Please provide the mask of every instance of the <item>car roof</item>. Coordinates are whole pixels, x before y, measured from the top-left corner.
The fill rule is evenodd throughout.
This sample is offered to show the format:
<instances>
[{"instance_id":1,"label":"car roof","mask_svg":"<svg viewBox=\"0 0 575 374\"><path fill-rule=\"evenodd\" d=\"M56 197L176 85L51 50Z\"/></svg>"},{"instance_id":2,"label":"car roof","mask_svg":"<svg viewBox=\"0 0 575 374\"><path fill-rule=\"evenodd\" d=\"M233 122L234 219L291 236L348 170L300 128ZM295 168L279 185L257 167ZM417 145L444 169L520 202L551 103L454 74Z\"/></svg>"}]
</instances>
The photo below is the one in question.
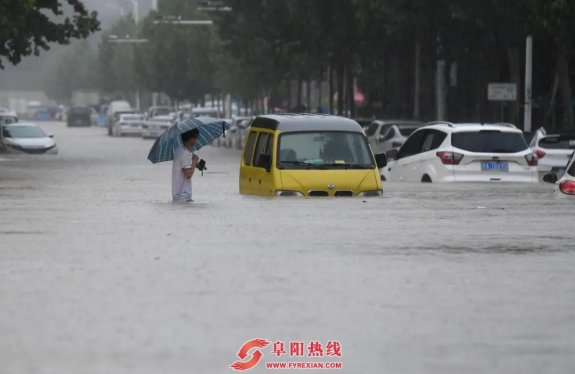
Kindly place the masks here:
<instances>
[{"instance_id":1,"label":"car roof","mask_svg":"<svg viewBox=\"0 0 575 374\"><path fill-rule=\"evenodd\" d=\"M18 122L16 123L7 124L4 126L16 127L14 126L22 127L26 126L30 126L41 127L35 123L27 122Z\"/></svg>"},{"instance_id":2,"label":"car roof","mask_svg":"<svg viewBox=\"0 0 575 374\"><path fill-rule=\"evenodd\" d=\"M420 121L414 120L375 120L371 123L375 123L381 125L396 125L401 126L406 125L412 127L420 127L425 125L425 123Z\"/></svg>"},{"instance_id":3,"label":"car roof","mask_svg":"<svg viewBox=\"0 0 575 374\"><path fill-rule=\"evenodd\" d=\"M333 131L362 132L362 127L356 122L350 119L342 117L330 115L310 114L279 114L277 115L266 115L258 116L252 123L251 127L274 130L278 130L282 132L317 131Z\"/></svg>"},{"instance_id":4,"label":"car roof","mask_svg":"<svg viewBox=\"0 0 575 374\"><path fill-rule=\"evenodd\" d=\"M521 133L521 131L511 124L505 123L461 123L439 122L433 122L425 124L424 128L429 129L427 128L439 129L443 131L452 132L465 132L482 131L489 130L506 132Z\"/></svg>"}]
</instances>

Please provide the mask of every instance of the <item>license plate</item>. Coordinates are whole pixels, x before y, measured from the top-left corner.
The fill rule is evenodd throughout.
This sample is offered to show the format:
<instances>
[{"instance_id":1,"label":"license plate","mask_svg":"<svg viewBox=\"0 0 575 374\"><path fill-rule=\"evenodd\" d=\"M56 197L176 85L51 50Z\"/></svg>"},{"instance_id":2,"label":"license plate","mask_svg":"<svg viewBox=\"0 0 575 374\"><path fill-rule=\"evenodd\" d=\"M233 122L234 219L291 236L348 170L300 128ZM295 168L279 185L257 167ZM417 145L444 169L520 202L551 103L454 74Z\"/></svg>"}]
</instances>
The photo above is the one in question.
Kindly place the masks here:
<instances>
[{"instance_id":1,"label":"license plate","mask_svg":"<svg viewBox=\"0 0 575 374\"><path fill-rule=\"evenodd\" d=\"M509 171L508 162L504 161L482 161L481 163L481 167L482 171L496 171L507 172Z\"/></svg>"}]
</instances>

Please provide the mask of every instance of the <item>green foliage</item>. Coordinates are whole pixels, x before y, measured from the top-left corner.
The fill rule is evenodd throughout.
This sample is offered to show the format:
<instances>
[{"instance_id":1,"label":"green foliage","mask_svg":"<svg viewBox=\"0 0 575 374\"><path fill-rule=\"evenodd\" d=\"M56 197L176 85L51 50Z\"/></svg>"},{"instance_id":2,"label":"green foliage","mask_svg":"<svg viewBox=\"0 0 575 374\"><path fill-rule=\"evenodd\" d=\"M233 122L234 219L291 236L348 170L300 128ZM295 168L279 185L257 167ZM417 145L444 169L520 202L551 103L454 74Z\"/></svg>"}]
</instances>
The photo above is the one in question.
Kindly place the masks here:
<instances>
[{"instance_id":1,"label":"green foliage","mask_svg":"<svg viewBox=\"0 0 575 374\"><path fill-rule=\"evenodd\" d=\"M33 54L38 56L41 49L49 50L49 43L69 44L73 38L86 38L93 32L99 30L99 24L96 12L88 13L81 0L0 0L0 68L4 67L2 58L6 58L12 65L20 62L22 57Z\"/></svg>"},{"instance_id":2,"label":"green foliage","mask_svg":"<svg viewBox=\"0 0 575 374\"><path fill-rule=\"evenodd\" d=\"M88 41L80 41L70 49L66 49L60 54L54 57L48 62L48 66L45 72L44 87L44 91L48 97L59 102L70 102L74 91L83 89L88 90L96 88L97 77L95 53Z\"/></svg>"},{"instance_id":3,"label":"green foliage","mask_svg":"<svg viewBox=\"0 0 575 374\"><path fill-rule=\"evenodd\" d=\"M144 86L151 91L162 92L166 94L171 98L178 101L187 100L196 102L204 98L204 94L213 92L216 67L214 63L218 55L215 49L217 38L213 29L209 26L162 24L153 24L154 20L167 16L178 16L185 20L209 19L197 12L198 1L182 0L171 0L159 2L159 12L150 14L143 22L141 36L149 40L146 44L139 46L136 53L137 58L135 67Z\"/></svg>"}]
</instances>

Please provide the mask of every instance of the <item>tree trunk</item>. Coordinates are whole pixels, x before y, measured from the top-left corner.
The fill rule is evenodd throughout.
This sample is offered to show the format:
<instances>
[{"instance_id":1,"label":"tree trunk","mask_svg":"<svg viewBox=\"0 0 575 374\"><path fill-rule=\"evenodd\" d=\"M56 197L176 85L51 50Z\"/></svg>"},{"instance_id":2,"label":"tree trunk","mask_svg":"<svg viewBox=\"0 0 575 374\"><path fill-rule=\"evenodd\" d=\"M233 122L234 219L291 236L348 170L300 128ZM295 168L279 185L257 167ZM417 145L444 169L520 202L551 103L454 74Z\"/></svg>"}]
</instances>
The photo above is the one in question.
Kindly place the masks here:
<instances>
[{"instance_id":1,"label":"tree trunk","mask_svg":"<svg viewBox=\"0 0 575 374\"><path fill-rule=\"evenodd\" d=\"M344 65L340 62L339 64L338 62L337 77L338 90L337 103L337 113L338 115L342 115L344 111L344 99L343 101L344 93Z\"/></svg>"},{"instance_id":2,"label":"tree trunk","mask_svg":"<svg viewBox=\"0 0 575 374\"><path fill-rule=\"evenodd\" d=\"M347 79L348 105L348 116L352 118L356 117L355 98L355 87L354 76L351 61L347 68Z\"/></svg>"},{"instance_id":3,"label":"tree trunk","mask_svg":"<svg viewBox=\"0 0 575 374\"><path fill-rule=\"evenodd\" d=\"M566 53L562 46L558 46L557 55L557 69L558 89L561 94L562 112L563 113L562 128L568 130L574 130L574 116L572 102L572 92L570 84L568 63Z\"/></svg>"},{"instance_id":4,"label":"tree trunk","mask_svg":"<svg viewBox=\"0 0 575 374\"><path fill-rule=\"evenodd\" d=\"M515 47L513 48L507 48L507 52L508 60L510 81L516 84L518 93L522 91L521 88L522 87L520 73L521 75L521 67L519 49ZM511 115L510 122L517 125L519 121L522 108L519 100L514 101L516 102L511 103L510 108Z\"/></svg>"},{"instance_id":5,"label":"tree trunk","mask_svg":"<svg viewBox=\"0 0 575 374\"><path fill-rule=\"evenodd\" d=\"M329 114L334 114L334 80L333 67L333 63L332 63L329 68Z\"/></svg>"}]
</instances>

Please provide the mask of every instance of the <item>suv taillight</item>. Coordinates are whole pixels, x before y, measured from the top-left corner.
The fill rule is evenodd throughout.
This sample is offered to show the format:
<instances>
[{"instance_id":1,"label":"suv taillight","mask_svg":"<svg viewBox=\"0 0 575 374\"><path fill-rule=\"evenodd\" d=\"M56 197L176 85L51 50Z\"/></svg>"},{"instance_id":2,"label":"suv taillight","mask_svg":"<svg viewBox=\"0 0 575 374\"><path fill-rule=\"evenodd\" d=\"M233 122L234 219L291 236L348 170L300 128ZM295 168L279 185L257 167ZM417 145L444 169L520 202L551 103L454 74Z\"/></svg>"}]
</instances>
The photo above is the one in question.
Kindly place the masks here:
<instances>
[{"instance_id":1,"label":"suv taillight","mask_svg":"<svg viewBox=\"0 0 575 374\"><path fill-rule=\"evenodd\" d=\"M559 187L560 191L564 193L564 194L575 195L575 182L573 181L566 181L561 183L560 182Z\"/></svg>"},{"instance_id":2,"label":"suv taillight","mask_svg":"<svg viewBox=\"0 0 575 374\"><path fill-rule=\"evenodd\" d=\"M529 154L525 156L526 161L529 166L537 166L538 164L538 157L534 154Z\"/></svg>"},{"instance_id":3,"label":"suv taillight","mask_svg":"<svg viewBox=\"0 0 575 374\"><path fill-rule=\"evenodd\" d=\"M454 152L450 152L440 151L442 152L437 152L436 154L441 160L443 164L448 165L458 165L461 161L462 160L464 155L459 153Z\"/></svg>"},{"instance_id":4,"label":"suv taillight","mask_svg":"<svg viewBox=\"0 0 575 374\"><path fill-rule=\"evenodd\" d=\"M542 159L546 154L544 151L540 150L535 150L534 152L538 159Z\"/></svg>"}]
</instances>

